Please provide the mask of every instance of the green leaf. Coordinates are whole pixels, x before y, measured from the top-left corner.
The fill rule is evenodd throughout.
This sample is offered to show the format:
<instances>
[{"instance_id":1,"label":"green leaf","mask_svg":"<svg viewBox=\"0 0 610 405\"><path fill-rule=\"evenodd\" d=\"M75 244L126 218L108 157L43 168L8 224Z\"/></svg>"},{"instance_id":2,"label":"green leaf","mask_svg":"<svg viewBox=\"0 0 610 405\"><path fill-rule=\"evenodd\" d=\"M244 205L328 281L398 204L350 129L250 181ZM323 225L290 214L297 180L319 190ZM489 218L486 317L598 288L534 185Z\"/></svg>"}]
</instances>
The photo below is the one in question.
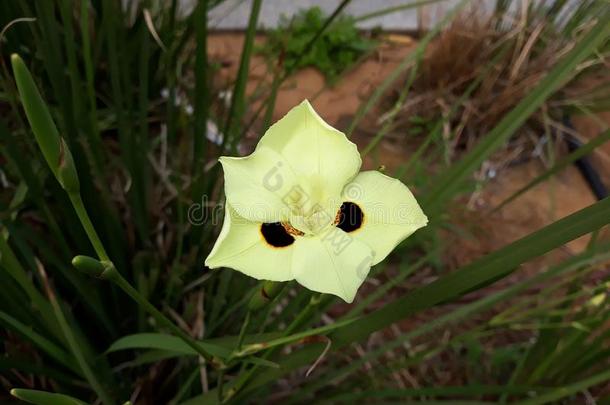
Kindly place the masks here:
<instances>
[{"instance_id":1,"label":"green leaf","mask_svg":"<svg viewBox=\"0 0 610 405\"><path fill-rule=\"evenodd\" d=\"M107 353L131 349L151 349L164 350L187 355L197 355L197 352L178 337L170 335L155 333L140 333L122 337L113 343L106 351ZM208 343L202 340L197 343L206 351L215 356L225 358L230 354L231 350L220 345Z\"/></svg>"},{"instance_id":2,"label":"green leaf","mask_svg":"<svg viewBox=\"0 0 610 405\"><path fill-rule=\"evenodd\" d=\"M115 342L105 351L109 353L123 350L138 349L149 349L160 350L164 353L155 352L165 358L183 355L194 356L199 355L196 351L185 343L182 339L170 335L154 333L141 333L122 337ZM225 344L211 343L208 341L201 341L197 342L203 349L212 355L224 359L228 358L232 354L233 339L217 339ZM273 368L279 368L278 364L268 360L255 357L248 357L245 362ZM261 337L270 337L270 335L261 335Z\"/></svg>"},{"instance_id":3,"label":"green leaf","mask_svg":"<svg viewBox=\"0 0 610 405\"><path fill-rule=\"evenodd\" d=\"M13 396L26 402L38 405L86 405L86 403L77 399L67 395L36 390L24 389L13 389L10 391Z\"/></svg>"},{"instance_id":4,"label":"green leaf","mask_svg":"<svg viewBox=\"0 0 610 405\"><path fill-rule=\"evenodd\" d=\"M36 332L30 327L22 323L5 312L0 311L0 324L17 332L31 342L37 347L46 353L60 363L69 368L76 373L81 374L79 368L74 365L74 358L62 348L57 345Z\"/></svg>"},{"instance_id":5,"label":"green leaf","mask_svg":"<svg viewBox=\"0 0 610 405\"><path fill-rule=\"evenodd\" d=\"M267 341L263 341L244 346L237 355L240 356L248 355L266 349L291 343L313 336L324 335L332 331L343 327L350 324L356 320L354 318L336 322L332 324L317 328L310 329L306 331L274 339Z\"/></svg>"}]
</instances>

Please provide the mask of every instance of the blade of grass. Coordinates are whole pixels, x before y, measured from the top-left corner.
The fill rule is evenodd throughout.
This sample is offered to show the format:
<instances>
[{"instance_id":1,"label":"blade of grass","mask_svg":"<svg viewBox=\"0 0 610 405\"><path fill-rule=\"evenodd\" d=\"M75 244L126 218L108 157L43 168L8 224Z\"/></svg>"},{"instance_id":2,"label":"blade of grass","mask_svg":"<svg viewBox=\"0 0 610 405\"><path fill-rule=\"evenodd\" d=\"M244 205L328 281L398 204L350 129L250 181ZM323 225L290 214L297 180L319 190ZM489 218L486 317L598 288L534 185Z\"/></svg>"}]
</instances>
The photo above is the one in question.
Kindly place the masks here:
<instances>
[{"instance_id":1,"label":"blade of grass","mask_svg":"<svg viewBox=\"0 0 610 405\"><path fill-rule=\"evenodd\" d=\"M187 345L184 341L177 337L170 335L155 333L139 333L141 334L128 335L121 337L110 346L106 351L108 353L130 349L156 349L191 355L197 355L197 352ZM227 358L231 351L229 347L205 341L198 341L197 344L201 346L212 355Z\"/></svg>"},{"instance_id":2,"label":"blade of grass","mask_svg":"<svg viewBox=\"0 0 610 405\"><path fill-rule=\"evenodd\" d=\"M34 331L32 327L24 324L7 313L0 311L0 323L3 323L7 329L10 328L21 335L58 362L79 375L81 375L81 370L75 366L73 357L62 348L57 345L43 336Z\"/></svg>"},{"instance_id":3,"label":"blade of grass","mask_svg":"<svg viewBox=\"0 0 610 405\"><path fill-rule=\"evenodd\" d=\"M194 16L195 20L196 42L195 76L194 113L193 144L193 162L194 178L203 173L203 164L206 152L205 143L207 136L207 124L210 95L209 82L209 72L207 50L207 41L208 31L207 20L208 0L202 0L198 2ZM194 199L199 197L194 195Z\"/></svg>"},{"instance_id":4,"label":"blade of grass","mask_svg":"<svg viewBox=\"0 0 610 405\"><path fill-rule=\"evenodd\" d=\"M245 346L235 354L236 357L240 357L252 354L264 350L278 346L282 346L297 341L316 335L324 335L334 330L345 326L356 320L352 318L340 321L321 327L310 329L306 331L289 335L263 342L251 344Z\"/></svg>"},{"instance_id":5,"label":"blade of grass","mask_svg":"<svg viewBox=\"0 0 610 405\"><path fill-rule=\"evenodd\" d=\"M91 145L91 149L96 151L92 156L95 158L94 165L98 174L102 173L103 163L105 156L103 142L102 144L97 118L97 105L95 93L95 77L94 64L91 46L90 29L89 23L90 17L88 0L81 0L80 11L80 31L82 42L82 48L85 77L85 86L87 98L87 114L89 118L89 125L88 138Z\"/></svg>"},{"instance_id":6,"label":"blade of grass","mask_svg":"<svg viewBox=\"0 0 610 405\"><path fill-rule=\"evenodd\" d=\"M10 390L11 395L23 401L38 405L47 405L51 404L56 405L86 405L86 403L70 396L66 395L37 390L23 389L17 389L19 388Z\"/></svg>"},{"instance_id":7,"label":"blade of grass","mask_svg":"<svg viewBox=\"0 0 610 405\"><path fill-rule=\"evenodd\" d=\"M283 65L282 57L278 60L277 71L273 74L277 77L274 77L270 94L267 100L265 112L263 119L262 133L264 132L270 127L272 118L276 103L278 92L283 82L293 73L296 66L298 66L301 59L307 56L317 41L321 38L324 33L341 13L346 6L352 1L350 0L343 0L335 9L305 46L302 53L294 62L293 66Z\"/></svg>"},{"instance_id":8,"label":"blade of grass","mask_svg":"<svg viewBox=\"0 0 610 405\"><path fill-rule=\"evenodd\" d=\"M125 36L122 17L123 10L113 0L102 0L102 29L105 33L106 48L108 53L109 73L114 106L118 127L122 158L131 178L131 187L128 194L134 221L136 225L140 238L143 242L148 240L147 213L145 201L146 193L137 163L141 160L137 157L135 138L132 132L126 112L131 111L126 93L131 89L131 81L125 75L126 66L130 59L118 55L127 55L123 48L124 41L118 41Z\"/></svg>"},{"instance_id":9,"label":"blade of grass","mask_svg":"<svg viewBox=\"0 0 610 405\"><path fill-rule=\"evenodd\" d=\"M554 389L547 393L531 399L520 402L521 405L530 405L547 404L578 393L596 385L606 382L610 379L610 370L597 374L583 380Z\"/></svg>"},{"instance_id":10,"label":"blade of grass","mask_svg":"<svg viewBox=\"0 0 610 405\"><path fill-rule=\"evenodd\" d=\"M241 55L240 65L238 70L237 77L233 90L229 112L225 126L223 144L228 142L228 146L232 153L236 154L236 147L239 139L234 139L239 130L246 108L246 96L245 92L248 79L250 62L254 46L254 42L258 19L262 3L262 0L253 0L248 24Z\"/></svg>"},{"instance_id":11,"label":"blade of grass","mask_svg":"<svg viewBox=\"0 0 610 405\"><path fill-rule=\"evenodd\" d=\"M40 292L36 288L29 278L25 270L15 255L4 235L0 234L0 263L2 267L17 283L24 291L27 295L34 310L39 313L44 324L52 334L57 337L61 337L62 335L58 325L55 316L49 307L48 302Z\"/></svg>"},{"instance_id":12,"label":"blade of grass","mask_svg":"<svg viewBox=\"0 0 610 405\"><path fill-rule=\"evenodd\" d=\"M95 391L102 403L110 405L114 403L112 397L107 391L94 372L91 366L86 359L84 354L74 332L67 321L62 309L57 299L54 291L48 282L44 285L53 310L57 319L65 340L69 348L85 378L89 383L92 389ZM43 273L45 272L40 264L40 271ZM43 278L46 280L46 275L43 274Z\"/></svg>"}]
</instances>

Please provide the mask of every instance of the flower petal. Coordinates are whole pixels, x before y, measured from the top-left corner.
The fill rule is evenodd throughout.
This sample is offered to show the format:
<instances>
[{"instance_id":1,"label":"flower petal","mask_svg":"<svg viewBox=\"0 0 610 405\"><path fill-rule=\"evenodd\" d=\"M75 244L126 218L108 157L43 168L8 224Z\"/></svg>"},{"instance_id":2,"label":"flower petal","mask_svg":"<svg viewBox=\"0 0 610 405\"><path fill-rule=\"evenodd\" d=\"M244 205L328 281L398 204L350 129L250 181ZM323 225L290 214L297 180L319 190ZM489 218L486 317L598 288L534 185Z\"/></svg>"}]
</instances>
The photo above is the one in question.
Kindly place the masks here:
<instances>
[{"instance_id":1,"label":"flower petal","mask_svg":"<svg viewBox=\"0 0 610 405\"><path fill-rule=\"evenodd\" d=\"M342 189L358 172L361 165L361 159L355 144L349 141L344 134L327 124L314 110L310 103L306 100L292 109L269 129L261 139L258 146L271 148L286 158L300 178L301 186L312 185L310 190L312 198L324 206L328 199L335 199L339 197Z\"/></svg>"},{"instance_id":2,"label":"flower petal","mask_svg":"<svg viewBox=\"0 0 610 405\"><path fill-rule=\"evenodd\" d=\"M260 147L248 157L221 157L219 160L223 166L225 182L225 193L227 200L234 210L242 217L257 222L275 222L287 219L290 214L290 210L285 201L296 184L296 176L286 159L273 150L265 147Z\"/></svg>"},{"instance_id":3,"label":"flower petal","mask_svg":"<svg viewBox=\"0 0 610 405\"><path fill-rule=\"evenodd\" d=\"M293 279L291 268L295 244L283 247L274 247L267 243L261 232L261 223L252 222L240 216L230 205L226 203L224 222L219 236L211 252L206 259L205 264L208 268L229 267L260 280L285 281Z\"/></svg>"},{"instance_id":4,"label":"flower petal","mask_svg":"<svg viewBox=\"0 0 610 405\"><path fill-rule=\"evenodd\" d=\"M363 171L343 190L344 201L353 202L359 206L363 214L363 219L360 227L349 234L367 244L375 253L373 265L383 260L398 244L417 230L427 224L428 220L410 190L400 181L376 171Z\"/></svg>"},{"instance_id":5,"label":"flower petal","mask_svg":"<svg viewBox=\"0 0 610 405\"><path fill-rule=\"evenodd\" d=\"M295 244L292 269L294 277L300 284L313 291L337 295L348 303L352 302L358 289L368 274L373 260L373 252L368 246L337 228L332 227L324 234L317 236L299 238Z\"/></svg>"}]
</instances>

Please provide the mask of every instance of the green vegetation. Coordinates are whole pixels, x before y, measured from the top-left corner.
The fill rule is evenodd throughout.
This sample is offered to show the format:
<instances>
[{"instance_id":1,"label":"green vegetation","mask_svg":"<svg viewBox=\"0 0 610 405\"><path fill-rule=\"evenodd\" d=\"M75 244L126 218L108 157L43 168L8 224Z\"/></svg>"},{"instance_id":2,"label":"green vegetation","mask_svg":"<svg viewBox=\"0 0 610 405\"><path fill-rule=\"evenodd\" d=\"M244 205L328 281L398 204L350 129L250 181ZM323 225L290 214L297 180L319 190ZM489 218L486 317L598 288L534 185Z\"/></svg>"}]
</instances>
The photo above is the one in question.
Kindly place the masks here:
<instances>
[{"instance_id":1,"label":"green vegetation","mask_svg":"<svg viewBox=\"0 0 610 405\"><path fill-rule=\"evenodd\" d=\"M283 55L283 69L272 69L273 80L251 95L246 91L261 0L254 0L237 76L228 89L216 88L214 62L208 52L208 11L219 2L203 0L186 16L176 2L141 2L126 11L117 0L0 1L0 186L0 386L0 402L15 397L34 404L131 403L213 404L218 403L457 403L579 403L608 401L610 322L608 282L610 199L605 199L453 269L447 262L444 236L452 232L466 233L457 217L481 165L502 149L529 118L586 73L604 72L610 48L610 9L606 1L531 3L520 18L544 21L568 40L552 65L464 151L452 159L437 159L460 133L454 118L503 59L501 46L472 74L474 79L453 92L456 97L441 113L403 118L415 85L424 78L426 53L466 4L465 0L420 38L414 51L406 56L362 104L345 132L352 135L367 114L372 114L393 91L391 103L375 135L360 151L383 165L382 140L406 118L418 126L418 149L393 174L415 188L431 224L372 270L369 281L349 308L332 296L315 294L293 283L264 284L229 269L210 271L203 264L220 229L224 197L218 156L234 154L246 133L269 126L281 83L297 68L313 64L334 81L372 46L339 11L326 18L317 10L302 12L292 24L271 33L267 54ZM556 111L588 114L605 106L610 97L606 78L587 102L565 96ZM535 183L554 176L583 154L583 149L563 158L504 202L511 205ZM591 235L586 250L554 260L537 261L582 235ZM610 138L607 126L600 125L600 134L584 147L593 153ZM229 104L218 98L218 90L230 90ZM497 11L502 14L510 2L497 0ZM258 110L250 109L256 99L264 101Z\"/></svg>"},{"instance_id":2,"label":"green vegetation","mask_svg":"<svg viewBox=\"0 0 610 405\"><path fill-rule=\"evenodd\" d=\"M289 73L308 66L316 67L331 83L336 81L345 70L352 66L366 53L374 48L375 42L356 29L354 18L344 15L337 17L333 24L316 39L316 36L328 18L318 6L305 10L301 10L291 19L283 18L279 27L268 32L265 44L261 49L262 53L268 57L270 64L279 65Z\"/></svg>"}]
</instances>

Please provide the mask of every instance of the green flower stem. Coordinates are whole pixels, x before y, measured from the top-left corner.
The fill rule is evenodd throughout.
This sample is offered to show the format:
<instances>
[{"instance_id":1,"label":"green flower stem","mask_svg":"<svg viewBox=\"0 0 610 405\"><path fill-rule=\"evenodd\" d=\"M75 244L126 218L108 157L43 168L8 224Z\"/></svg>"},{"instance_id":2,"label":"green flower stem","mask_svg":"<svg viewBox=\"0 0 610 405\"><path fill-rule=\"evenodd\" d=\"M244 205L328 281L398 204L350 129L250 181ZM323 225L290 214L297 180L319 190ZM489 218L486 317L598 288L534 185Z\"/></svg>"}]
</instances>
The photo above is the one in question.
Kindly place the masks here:
<instances>
[{"instance_id":1,"label":"green flower stem","mask_svg":"<svg viewBox=\"0 0 610 405\"><path fill-rule=\"evenodd\" d=\"M246 314L244 321L240 330L240 331L237 344L237 351L241 350L246 332L250 322L251 315L251 311L249 310Z\"/></svg>"},{"instance_id":2,"label":"green flower stem","mask_svg":"<svg viewBox=\"0 0 610 405\"><path fill-rule=\"evenodd\" d=\"M100 276L113 282L118 286L151 315L160 324L165 326L203 357L207 361L214 366L217 367L222 363L199 346L196 341L177 326L157 309L121 276L114 265L110 260L102 243L94 227L84 206L80 193L76 192L67 192L81 223L85 230L99 258L104 264L105 269ZM74 266L82 270L82 256L77 256L73 261Z\"/></svg>"},{"instance_id":3,"label":"green flower stem","mask_svg":"<svg viewBox=\"0 0 610 405\"><path fill-rule=\"evenodd\" d=\"M225 370L223 367L219 372L218 376L217 385L217 398L220 403L224 402L223 401L224 381L225 374Z\"/></svg>"},{"instance_id":4,"label":"green flower stem","mask_svg":"<svg viewBox=\"0 0 610 405\"><path fill-rule=\"evenodd\" d=\"M85 230L90 241L98 257L103 261L110 261L109 257L92 223L86 210L80 193L76 192L70 192L68 195L77 214L82 225Z\"/></svg>"},{"instance_id":5,"label":"green flower stem","mask_svg":"<svg viewBox=\"0 0 610 405\"><path fill-rule=\"evenodd\" d=\"M248 304L248 311L258 311L276 298L283 289L285 284L283 283L271 281L265 281L261 283L260 282L260 286L252 295Z\"/></svg>"},{"instance_id":6,"label":"green flower stem","mask_svg":"<svg viewBox=\"0 0 610 405\"><path fill-rule=\"evenodd\" d=\"M230 364L238 355L241 351L244 339L251 320L252 312L260 310L276 298L283 289L286 283L268 281L261 282L248 301L247 312L240 330L236 346L232 353L227 360L227 364ZM222 368L219 372L217 387L218 399L221 403L223 398L224 380L225 368Z\"/></svg>"},{"instance_id":7,"label":"green flower stem","mask_svg":"<svg viewBox=\"0 0 610 405\"><path fill-rule=\"evenodd\" d=\"M291 334L303 324L310 316L312 312L316 310L322 299L322 294L314 294L311 298L308 304L297 316L285 330L282 335L287 336ZM227 393L226 397L222 398L221 402L226 403L234 397L246 384L254 375L254 374L258 369L258 365L255 365L246 372ZM280 346L276 346L271 348L260 357L262 359L267 359L279 350Z\"/></svg>"},{"instance_id":8,"label":"green flower stem","mask_svg":"<svg viewBox=\"0 0 610 405\"><path fill-rule=\"evenodd\" d=\"M100 274L100 278L109 280L115 284L120 288L151 315L159 324L164 326L181 339L212 365L216 367L222 366L222 362L218 359L214 357L206 351L190 336L177 326L162 313L134 288L131 285L126 279L122 277L111 262L106 262L104 265L104 271ZM78 256L72 261L78 269L82 268L78 264L78 260L81 260L82 256Z\"/></svg>"}]
</instances>

